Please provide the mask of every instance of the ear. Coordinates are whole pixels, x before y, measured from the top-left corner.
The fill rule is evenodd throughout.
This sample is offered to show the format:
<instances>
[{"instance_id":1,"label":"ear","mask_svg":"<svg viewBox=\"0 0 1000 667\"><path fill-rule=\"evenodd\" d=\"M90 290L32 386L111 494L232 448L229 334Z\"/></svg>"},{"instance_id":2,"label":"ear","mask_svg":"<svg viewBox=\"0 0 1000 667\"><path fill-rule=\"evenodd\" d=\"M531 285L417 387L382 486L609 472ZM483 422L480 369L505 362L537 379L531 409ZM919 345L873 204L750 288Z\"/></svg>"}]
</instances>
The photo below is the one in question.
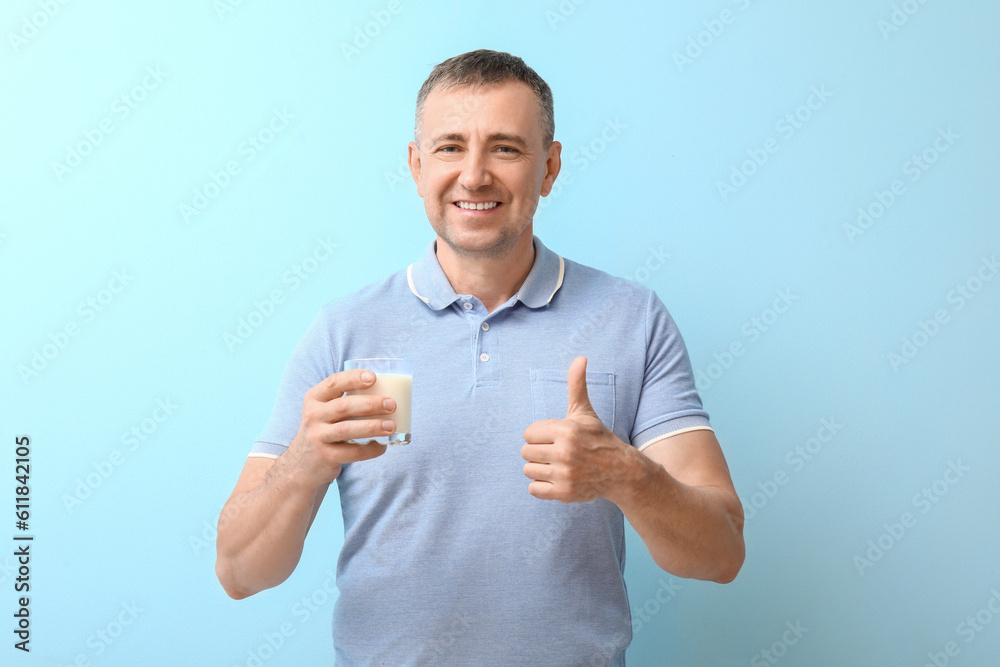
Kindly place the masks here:
<instances>
[{"instance_id":1,"label":"ear","mask_svg":"<svg viewBox=\"0 0 1000 667\"><path fill-rule=\"evenodd\" d=\"M423 198L422 185L421 160L418 145L414 142L408 143L408 166L417 188L418 195Z\"/></svg>"},{"instance_id":2,"label":"ear","mask_svg":"<svg viewBox=\"0 0 1000 667\"><path fill-rule=\"evenodd\" d=\"M550 192L561 168L561 143L557 141L553 141L548 150L545 165L545 173L540 194L546 197Z\"/></svg>"}]
</instances>

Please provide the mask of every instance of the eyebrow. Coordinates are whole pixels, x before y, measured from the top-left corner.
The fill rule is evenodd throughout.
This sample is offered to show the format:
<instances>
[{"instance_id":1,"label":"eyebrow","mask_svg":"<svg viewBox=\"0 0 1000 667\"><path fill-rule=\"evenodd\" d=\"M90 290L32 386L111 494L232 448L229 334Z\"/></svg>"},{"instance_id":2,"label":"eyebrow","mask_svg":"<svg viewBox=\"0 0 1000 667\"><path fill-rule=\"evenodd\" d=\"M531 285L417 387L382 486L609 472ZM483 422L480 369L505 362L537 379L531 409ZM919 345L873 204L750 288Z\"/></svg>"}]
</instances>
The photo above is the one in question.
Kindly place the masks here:
<instances>
[{"instance_id":1,"label":"eyebrow","mask_svg":"<svg viewBox=\"0 0 1000 667\"><path fill-rule=\"evenodd\" d=\"M518 135L505 133L494 133L487 136L487 143L505 142L514 144L523 149L527 149L528 145L526 141ZM436 136L432 141L432 145L450 141L463 142L468 141L467 136L461 133L447 133Z\"/></svg>"}]
</instances>

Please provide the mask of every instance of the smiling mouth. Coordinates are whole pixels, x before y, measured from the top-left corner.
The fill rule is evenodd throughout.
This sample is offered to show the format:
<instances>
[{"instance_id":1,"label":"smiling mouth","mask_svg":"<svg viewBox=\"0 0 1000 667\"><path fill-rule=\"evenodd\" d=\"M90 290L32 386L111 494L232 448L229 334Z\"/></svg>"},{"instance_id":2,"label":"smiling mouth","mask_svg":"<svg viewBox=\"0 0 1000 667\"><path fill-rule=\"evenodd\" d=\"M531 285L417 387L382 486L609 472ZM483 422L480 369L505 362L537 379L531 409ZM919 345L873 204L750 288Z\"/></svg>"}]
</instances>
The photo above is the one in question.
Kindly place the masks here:
<instances>
[{"instance_id":1,"label":"smiling mouth","mask_svg":"<svg viewBox=\"0 0 1000 667\"><path fill-rule=\"evenodd\" d=\"M496 201L482 202L460 201L454 203L454 205L464 210L489 210L497 207L502 204Z\"/></svg>"}]
</instances>

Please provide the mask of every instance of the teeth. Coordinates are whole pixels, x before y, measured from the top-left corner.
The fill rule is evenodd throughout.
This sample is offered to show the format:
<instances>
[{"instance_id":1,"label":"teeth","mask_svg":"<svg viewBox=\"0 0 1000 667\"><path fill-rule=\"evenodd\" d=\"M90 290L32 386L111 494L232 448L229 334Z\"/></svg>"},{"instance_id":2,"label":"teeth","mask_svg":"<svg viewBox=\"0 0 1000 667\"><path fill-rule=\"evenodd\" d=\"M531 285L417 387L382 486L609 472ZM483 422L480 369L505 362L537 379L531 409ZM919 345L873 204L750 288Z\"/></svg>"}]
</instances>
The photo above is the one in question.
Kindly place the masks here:
<instances>
[{"instance_id":1,"label":"teeth","mask_svg":"<svg viewBox=\"0 0 1000 667\"><path fill-rule=\"evenodd\" d=\"M486 210L494 208L498 205L498 202L481 202L477 203L473 202L460 202L462 201L456 203L460 208L468 210Z\"/></svg>"}]
</instances>

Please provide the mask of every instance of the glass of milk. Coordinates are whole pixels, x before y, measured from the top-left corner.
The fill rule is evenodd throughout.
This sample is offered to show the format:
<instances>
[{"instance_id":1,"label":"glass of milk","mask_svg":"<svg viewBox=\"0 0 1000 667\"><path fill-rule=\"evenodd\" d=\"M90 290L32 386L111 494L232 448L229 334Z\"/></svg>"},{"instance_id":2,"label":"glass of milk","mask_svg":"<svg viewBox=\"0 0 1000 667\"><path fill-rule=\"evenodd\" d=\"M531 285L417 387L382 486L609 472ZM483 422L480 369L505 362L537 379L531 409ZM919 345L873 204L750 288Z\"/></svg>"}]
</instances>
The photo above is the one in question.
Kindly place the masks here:
<instances>
[{"instance_id":1,"label":"glass of milk","mask_svg":"<svg viewBox=\"0 0 1000 667\"><path fill-rule=\"evenodd\" d=\"M393 398L396 403L396 412L385 416L396 423L396 432L391 435L348 441L357 444L366 444L373 440L381 444L396 445L409 444L411 437L412 362L407 360L392 358L347 359L344 363L344 370L363 369L372 371L376 376L376 382L368 389L347 391L346 395L374 395ZM353 417L354 420L371 419L375 417Z\"/></svg>"}]
</instances>

